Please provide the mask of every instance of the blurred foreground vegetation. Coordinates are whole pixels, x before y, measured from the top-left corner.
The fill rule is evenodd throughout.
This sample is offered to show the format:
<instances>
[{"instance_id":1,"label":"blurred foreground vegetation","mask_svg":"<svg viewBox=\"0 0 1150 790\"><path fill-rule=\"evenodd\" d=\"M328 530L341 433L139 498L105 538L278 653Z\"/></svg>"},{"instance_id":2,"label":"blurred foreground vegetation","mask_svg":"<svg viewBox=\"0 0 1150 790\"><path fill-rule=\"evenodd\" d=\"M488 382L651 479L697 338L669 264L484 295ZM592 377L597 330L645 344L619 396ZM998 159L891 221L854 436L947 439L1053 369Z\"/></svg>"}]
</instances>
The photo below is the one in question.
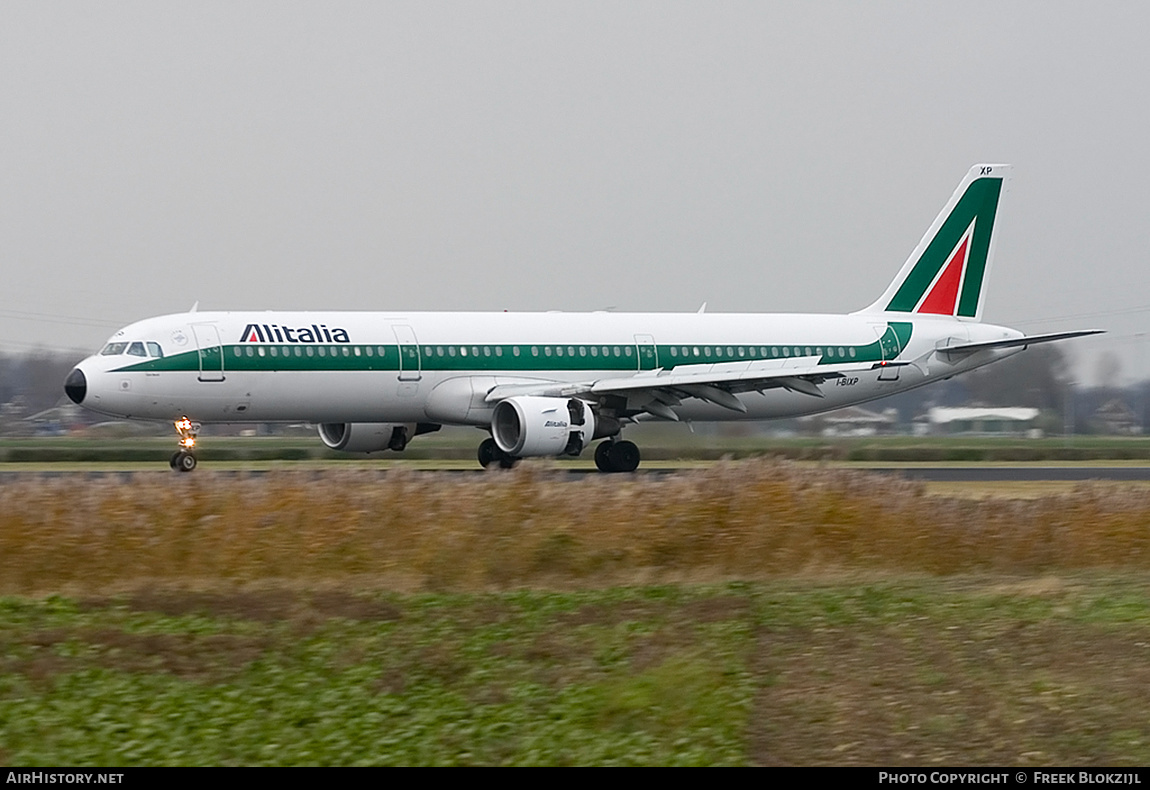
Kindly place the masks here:
<instances>
[{"instance_id":1,"label":"blurred foreground vegetation","mask_svg":"<svg viewBox=\"0 0 1150 790\"><path fill-rule=\"evenodd\" d=\"M191 475L138 476L130 481L72 476L7 480L0 488L0 593L120 592L160 579L167 584L210 586L287 579L310 583L349 583L374 589L456 591L528 587L587 588L662 583L764 580L829 572L1033 574L1085 570L1150 571L1150 488L1099 483L1071 488L1069 493L1032 499L963 499L928 496L922 484L888 476L751 459L660 476L566 475L559 466L527 465L514 470L460 475L393 470L273 471L260 475L227 476L203 470Z\"/></svg>"},{"instance_id":2,"label":"blurred foreground vegetation","mask_svg":"<svg viewBox=\"0 0 1150 790\"><path fill-rule=\"evenodd\" d=\"M280 471L252 477L210 474L139 476L133 480L19 477L0 485L0 765L269 764L744 764L1145 765L1150 753L1150 492L1144 487L1097 483L1030 500L931 497L916 483L857 472L758 460L663 476L580 476L543 466L459 476L401 471Z\"/></svg>"}]
</instances>

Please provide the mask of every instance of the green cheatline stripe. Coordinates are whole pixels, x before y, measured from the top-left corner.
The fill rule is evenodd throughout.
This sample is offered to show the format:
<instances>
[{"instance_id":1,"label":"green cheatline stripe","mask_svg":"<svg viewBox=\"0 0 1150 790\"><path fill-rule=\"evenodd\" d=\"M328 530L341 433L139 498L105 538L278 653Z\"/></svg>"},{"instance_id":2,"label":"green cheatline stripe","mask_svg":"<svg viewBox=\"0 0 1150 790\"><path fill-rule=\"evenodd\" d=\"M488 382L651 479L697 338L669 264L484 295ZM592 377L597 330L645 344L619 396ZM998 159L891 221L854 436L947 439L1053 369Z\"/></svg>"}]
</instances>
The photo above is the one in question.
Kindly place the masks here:
<instances>
[{"instance_id":1,"label":"green cheatline stripe","mask_svg":"<svg viewBox=\"0 0 1150 790\"><path fill-rule=\"evenodd\" d=\"M680 365L705 364L787 358L797 356L819 356L822 365L878 361L895 358L908 343L913 327L910 322L889 322L882 338L866 345L816 346L805 344L745 345L630 345L610 346L578 344L552 345L454 345L416 346L337 344L328 345L262 344L251 343L223 346L223 367L224 371L400 371L400 353L403 357L403 370L491 372L581 371L671 369ZM115 372L201 371L201 351L191 351L122 367ZM203 370L220 370L219 346L203 350Z\"/></svg>"}]
</instances>

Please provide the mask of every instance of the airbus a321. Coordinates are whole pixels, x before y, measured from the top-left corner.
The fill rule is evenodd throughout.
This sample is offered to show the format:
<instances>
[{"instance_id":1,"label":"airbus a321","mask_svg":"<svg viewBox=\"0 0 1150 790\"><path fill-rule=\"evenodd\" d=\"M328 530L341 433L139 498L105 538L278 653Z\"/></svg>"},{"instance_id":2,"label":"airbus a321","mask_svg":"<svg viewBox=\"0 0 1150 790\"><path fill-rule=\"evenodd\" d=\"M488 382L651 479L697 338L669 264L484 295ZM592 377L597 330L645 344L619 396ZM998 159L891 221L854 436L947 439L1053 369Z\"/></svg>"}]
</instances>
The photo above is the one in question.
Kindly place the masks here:
<instances>
[{"instance_id":1,"label":"airbus a321","mask_svg":"<svg viewBox=\"0 0 1150 790\"><path fill-rule=\"evenodd\" d=\"M355 453L403 450L413 438L446 425L476 426L491 434L477 446L480 464L509 467L525 456L580 456L595 440L594 461L603 472L630 472L640 464L640 450L622 435L628 425L647 419L704 421L759 420L813 414L881 398L989 364L1036 344L1094 333L1092 329L1031 336L980 321L997 237L996 215L1011 172L1007 165L976 165L965 177L884 293L867 308L847 315L816 314L416 312L191 312L146 319L119 329L99 352L79 363L66 379L65 392L76 404L113 417L174 422L180 442L170 466L185 473L196 467L196 434L203 423L310 422L328 448Z\"/></svg>"}]
</instances>

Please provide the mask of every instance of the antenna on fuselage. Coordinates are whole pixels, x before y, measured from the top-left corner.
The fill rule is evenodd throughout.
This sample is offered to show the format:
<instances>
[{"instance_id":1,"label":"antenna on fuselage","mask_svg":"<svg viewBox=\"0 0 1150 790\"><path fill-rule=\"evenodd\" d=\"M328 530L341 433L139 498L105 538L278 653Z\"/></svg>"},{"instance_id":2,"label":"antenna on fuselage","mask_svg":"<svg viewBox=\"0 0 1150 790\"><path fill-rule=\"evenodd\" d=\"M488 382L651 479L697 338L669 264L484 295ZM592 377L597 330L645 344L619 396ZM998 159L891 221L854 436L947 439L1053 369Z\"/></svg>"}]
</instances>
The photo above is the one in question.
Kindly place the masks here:
<instances>
[{"instance_id":1,"label":"antenna on fuselage","mask_svg":"<svg viewBox=\"0 0 1150 790\"><path fill-rule=\"evenodd\" d=\"M705 300L701 305L697 311L698 314L704 314L707 306L707 302Z\"/></svg>"},{"instance_id":2,"label":"antenna on fuselage","mask_svg":"<svg viewBox=\"0 0 1150 790\"><path fill-rule=\"evenodd\" d=\"M191 313L195 313L198 311L199 301L197 300L192 306L188 312Z\"/></svg>"}]
</instances>

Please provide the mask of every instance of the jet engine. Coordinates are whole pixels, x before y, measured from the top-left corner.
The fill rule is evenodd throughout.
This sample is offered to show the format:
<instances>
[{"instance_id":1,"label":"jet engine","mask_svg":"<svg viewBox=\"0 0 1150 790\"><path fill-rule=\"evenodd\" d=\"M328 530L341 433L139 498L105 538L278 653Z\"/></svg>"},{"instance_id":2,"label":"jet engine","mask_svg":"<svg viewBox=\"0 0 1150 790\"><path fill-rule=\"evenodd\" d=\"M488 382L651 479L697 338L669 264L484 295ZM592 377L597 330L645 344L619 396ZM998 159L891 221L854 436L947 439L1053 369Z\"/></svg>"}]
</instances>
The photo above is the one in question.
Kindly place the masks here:
<instances>
[{"instance_id":1,"label":"jet engine","mask_svg":"<svg viewBox=\"0 0 1150 790\"><path fill-rule=\"evenodd\" d=\"M373 423L327 423L318 425L319 437L329 449L347 452L369 453L387 450L402 451L413 436L438 430L441 426L437 424L425 423L409 424Z\"/></svg>"},{"instance_id":2,"label":"jet engine","mask_svg":"<svg viewBox=\"0 0 1150 790\"><path fill-rule=\"evenodd\" d=\"M579 455L587 444L607 433L596 433L597 420L590 403L578 399L534 396L509 397L495 405L492 421L492 436L500 450L514 457L539 456ZM601 428L618 427L613 420L600 420Z\"/></svg>"}]
</instances>

